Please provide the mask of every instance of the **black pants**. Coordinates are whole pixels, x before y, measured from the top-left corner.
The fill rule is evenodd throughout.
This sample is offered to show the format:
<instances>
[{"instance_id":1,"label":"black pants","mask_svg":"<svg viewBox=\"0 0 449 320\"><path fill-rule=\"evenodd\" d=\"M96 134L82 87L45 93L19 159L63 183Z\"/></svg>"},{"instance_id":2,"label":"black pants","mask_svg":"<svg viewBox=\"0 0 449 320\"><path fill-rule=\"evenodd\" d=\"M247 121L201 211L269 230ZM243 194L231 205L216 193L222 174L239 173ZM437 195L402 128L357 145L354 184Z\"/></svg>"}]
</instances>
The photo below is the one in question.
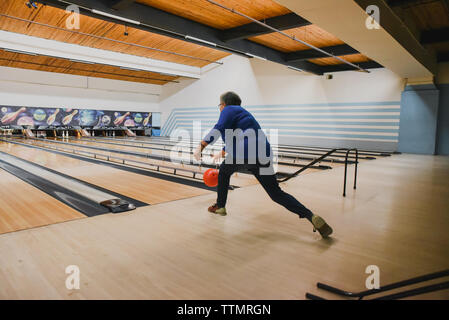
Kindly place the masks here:
<instances>
[{"instance_id":1,"label":"black pants","mask_svg":"<svg viewBox=\"0 0 449 320\"><path fill-rule=\"evenodd\" d=\"M256 164L226 164L223 162L220 167L218 179L218 184L217 191L218 195L217 200L217 206L222 209L226 204L231 175L237 171L244 172L249 171L254 175L273 201L283 206L290 211L296 213L302 218L311 218L312 212L303 205L295 198L281 189L274 174L270 175L260 175L260 166Z\"/></svg>"}]
</instances>

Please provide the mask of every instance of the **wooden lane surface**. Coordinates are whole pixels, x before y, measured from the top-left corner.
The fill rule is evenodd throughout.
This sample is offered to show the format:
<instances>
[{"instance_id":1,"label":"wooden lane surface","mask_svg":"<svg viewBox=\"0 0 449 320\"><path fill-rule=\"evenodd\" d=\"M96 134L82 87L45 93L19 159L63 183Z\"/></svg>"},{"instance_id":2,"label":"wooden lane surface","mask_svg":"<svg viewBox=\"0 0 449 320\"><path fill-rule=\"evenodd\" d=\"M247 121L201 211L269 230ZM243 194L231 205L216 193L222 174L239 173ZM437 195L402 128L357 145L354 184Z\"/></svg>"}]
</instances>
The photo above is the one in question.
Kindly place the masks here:
<instances>
[{"instance_id":1,"label":"wooden lane surface","mask_svg":"<svg viewBox=\"0 0 449 320\"><path fill-rule=\"evenodd\" d=\"M0 169L0 234L26 229L38 227L86 217L85 215L46 194L42 191L12 175L4 170Z\"/></svg>"},{"instance_id":2,"label":"wooden lane surface","mask_svg":"<svg viewBox=\"0 0 449 320\"><path fill-rule=\"evenodd\" d=\"M18 145L2 144L0 150L32 162L48 167L52 169L84 181L147 203L152 204L175 200L211 193L210 191L168 181L121 170L98 164L95 164L45 151Z\"/></svg>"},{"instance_id":3,"label":"wooden lane surface","mask_svg":"<svg viewBox=\"0 0 449 320\"><path fill-rule=\"evenodd\" d=\"M167 147L167 151L161 150L154 150L147 148L140 148L141 144L135 142L137 145L120 146L120 145L109 144L110 141L82 139L78 140L74 139L67 142L83 145L100 147L112 150L123 150L135 152L147 153L153 155L159 155L167 157L170 157L170 147ZM207 168L190 165L181 165L174 162L167 163L167 162L150 159L145 159L141 157L135 157L131 156L132 159L143 161L147 160L151 163L166 165L179 168L186 168L190 170L200 171L204 172ZM240 186L249 185L256 183L252 177L244 174L238 174L233 176L235 178L235 183ZM279 171L292 173L300 169L300 167L285 165L287 164L278 165ZM311 160L299 160L294 163L304 165L308 164ZM324 165L337 166L342 164L328 163L322 163ZM320 169L308 169L305 173L313 172ZM293 163L293 159L283 159L281 160ZM124 141L118 141L115 143L127 143ZM128 155L119 155L122 157L128 158ZM62 141L64 140L58 139L55 141ZM102 154L108 154L110 153L104 152ZM203 156L208 157L205 153ZM159 148L163 148L163 146L159 146Z\"/></svg>"},{"instance_id":4,"label":"wooden lane surface","mask_svg":"<svg viewBox=\"0 0 449 320\"><path fill-rule=\"evenodd\" d=\"M322 151L306 149L301 150L285 149L282 146L278 151L280 152L279 157L280 161L287 163L299 163L304 162L306 164L330 151L330 149ZM116 137L115 140L89 139L82 139L83 141L112 142L125 144L131 146L131 145L139 147L143 146L152 147L169 150L174 147L173 143L168 140L160 140L162 141L155 140L149 137L138 137L132 138L120 137ZM340 151L326 158L328 160L344 161L344 152ZM342 163L328 162L325 161L321 164L331 166L338 166ZM194 143L186 143L185 145L188 151L189 146L194 150L198 145ZM351 161L355 161L355 155L352 151L347 158ZM221 149L220 146L214 146L213 153ZM364 161L363 157L361 154L358 161ZM295 159L297 157L305 157L310 159ZM211 148L207 147L206 152L211 152ZM294 158L287 158L284 156L293 156ZM162 152L164 151L155 150L154 152ZM138 148L144 150L146 149Z\"/></svg>"},{"instance_id":5,"label":"wooden lane surface","mask_svg":"<svg viewBox=\"0 0 449 320\"><path fill-rule=\"evenodd\" d=\"M150 149L145 149L128 146L130 147L100 143L100 141L73 140L63 140L59 139L55 141L74 143L80 145L79 149L78 147L69 145L64 147L73 148L77 150L85 150L106 156L114 156L118 157L155 165L159 165L195 171L203 173L210 168L183 164L178 163L146 158L142 157L123 154L114 153L113 150L121 151L125 151L145 153L152 155L158 155L168 157L170 157L170 151L153 151ZM232 178L232 184L238 186L244 186L256 184L257 180L251 175L239 173L235 173ZM99 147L110 150L112 151L89 150L81 146L92 146ZM172 173L173 169L168 169L160 168L161 172ZM178 173L185 176L192 177L192 174L180 171ZM42 142L31 141L33 143L42 145ZM154 166L149 165L147 169L154 169ZM56 145L56 144L49 142L45 143ZM64 145L60 144L61 148ZM139 166L143 166L140 163ZM25 142L30 142L29 140Z\"/></svg>"},{"instance_id":6,"label":"wooden lane surface","mask_svg":"<svg viewBox=\"0 0 449 320\"><path fill-rule=\"evenodd\" d=\"M111 150L123 150L135 152L147 153L153 155L159 155L169 157L171 153L167 147L167 151L159 150L152 151L151 149L146 149L129 146L121 146L104 143L106 141L93 141L85 139L78 140L74 139L67 142L88 146L93 146L100 147ZM117 156L138 161L169 166L179 168L204 172L209 168L188 165L184 165L173 162L162 161L127 155L122 155L118 154ZM244 186L253 185L258 183L256 179L252 175L240 173L235 173L232 177L231 183L241 187ZM282 172L293 173L300 169L300 167L285 165L278 165L278 170ZM316 169L308 169L301 174L305 174L322 170ZM299 160L294 163L305 165L311 161ZM105 151L98 151L102 154L109 156L114 154L113 153ZM328 163L321 163L324 165L330 165L334 167L342 164ZM172 172L172 170L160 168L164 172ZM59 139L55 141L68 141ZM120 141L116 142L120 144ZM73 146L67 146L70 148ZM184 174L181 171L180 174Z\"/></svg>"}]
</instances>

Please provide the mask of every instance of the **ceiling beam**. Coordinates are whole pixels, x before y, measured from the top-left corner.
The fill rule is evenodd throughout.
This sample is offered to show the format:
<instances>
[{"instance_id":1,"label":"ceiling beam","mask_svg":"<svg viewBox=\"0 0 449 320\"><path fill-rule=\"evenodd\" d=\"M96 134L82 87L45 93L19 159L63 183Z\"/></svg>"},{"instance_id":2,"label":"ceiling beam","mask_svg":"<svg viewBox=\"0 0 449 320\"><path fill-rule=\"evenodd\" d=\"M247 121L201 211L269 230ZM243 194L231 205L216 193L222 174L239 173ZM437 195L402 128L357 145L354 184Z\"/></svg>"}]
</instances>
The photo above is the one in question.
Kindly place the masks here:
<instances>
[{"instance_id":1,"label":"ceiling beam","mask_svg":"<svg viewBox=\"0 0 449 320\"><path fill-rule=\"evenodd\" d=\"M421 4L424 4L430 2L427 0L388 0L387 2L390 7L409 6L413 6Z\"/></svg>"},{"instance_id":2,"label":"ceiling beam","mask_svg":"<svg viewBox=\"0 0 449 320\"><path fill-rule=\"evenodd\" d=\"M303 50L287 53L285 56L286 61L290 62L301 61L312 59L329 57L326 55L318 51L314 50ZM320 48L320 49L338 56L353 54L358 54L359 52L348 45L344 44L342 45L329 46Z\"/></svg>"},{"instance_id":3,"label":"ceiling beam","mask_svg":"<svg viewBox=\"0 0 449 320\"><path fill-rule=\"evenodd\" d=\"M337 64L339 65L335 65L323 66L322 69L324 73L328 73L344 71L357 71L359 70L351 66L346 64ZM378 63L374 61L366 61L368 62L355 63L358 65L362 68L364 69L368 69L383 68L383 66Z\"/></svg>"},{"instance_id":4,"label":"ceiling beam","mask_svg":"<svg viewBox=\"0 0 449 320\"><path fill-rule=\"evenodd\" d=\"M427 30L422 32L420 42L423 44L427 44L443 42L449 41L449 27L444 28L430 30Z\"/></svg>"},{"instance_id":5,"label":"ceiling beam","mask_svg":"<svg viewBox=\"0 0 449 320\"><path fill-rule=\"evenodd\" d=\"M438 59L438 62L448 62L449 60L449 51L445 52L442 52L437 55Z\"/></svg>"},{"instance_id":6,"label":"ceiling beam","mask_svg":"<svg viewBox=\"0 0 449 320\"><path fill-rule=\"evenodd\" d=\"M272 30L266 28L254 22L247 24L229 29L223 31L220 37L225 42L229 41L245 39L250 37L262 35L272 33ZM289 13L287 14L270 18L260 21L280 30L284 30L306 26L311 24L311 23L294 13Z\"/></svg>"},{"instance_id":7,"label":"ceiling beam","mask_svg":"<svg viewBox=\"0 0 449 320\"><path fill-rule=\"evenodd\" d=\"M211 27L158 9L150 6L134 2L120 12L119 17L138 22L135 24L129 24L133 27L150 32L216 49L249 57L247 54L261 57L270 61L288 66L291 64L284 59L284 53L257 43L244 39L227 42L223 41L220 37L222 30L216 29ZM87 0L70 0L71 3L79 6L81 14L116 23L123 23L121 20L92 12L92 9L111 15L117 15L117 12L101 1ZM295 67L317 75L322 75L321 66L305 61L295 62ZM38 2L63 9L67 6L67 1L51 0L37 0ZM201 42L195 39L201 39Z\"/></svg>"},{"instance_id":8,"label":"ceiling beam","mask_svg":"<svg viewBox=\"0 0 449 320\"><path fill-rule=\"evenodd\" d=\"M336 1L328 0L275 0L281 5L300 15L318 27L332 32L333 35L361 53L404 78L429 77L437 73L436 57L421 45L419 41L411 34L407 28L384 0L340 0ZM371 29L366 27L368 15L366 10L369 5L376 5L380 10L380 29Z\"/></svg>"},{"instance_id":9,"label":"ceiling beam","mask_svg":"<svg viewBox=\"0 0 449 320\"><path fill-rule=\"evenodd\" d=\"M117 10L122 10L130 6L136 0L109 0L109 6L114 9Z\"/></svg>"}]
</instances>

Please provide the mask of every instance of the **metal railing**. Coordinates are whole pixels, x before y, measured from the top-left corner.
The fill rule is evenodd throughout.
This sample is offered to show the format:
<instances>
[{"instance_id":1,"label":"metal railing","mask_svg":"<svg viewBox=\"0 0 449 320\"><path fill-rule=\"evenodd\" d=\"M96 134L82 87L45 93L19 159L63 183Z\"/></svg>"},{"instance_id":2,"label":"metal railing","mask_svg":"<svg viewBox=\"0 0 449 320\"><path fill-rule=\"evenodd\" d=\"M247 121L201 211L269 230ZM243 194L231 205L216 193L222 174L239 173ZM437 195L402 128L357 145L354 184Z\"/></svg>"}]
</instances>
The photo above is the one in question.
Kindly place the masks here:
<instances>
[{"instance_id":1,"label":"metal railing","mask_svg":"<svg viewBox=\"0 0 449 320\"><path fill-rule=\"evenodd\" d=\"M326 153L320 157L312 161L308 164L304 166L304 167L282 179L278 179L279 183L285 182L297 176L304 171L310 168L317 163L321 162L322 160L336 152L341 151L346 151L344 164L345 164L344 176L343 191L343 198L346 194L347 171L349 154L353 151L355 152L355 167L354 182L353 189L356 189L357 182L358 160L358 149L354 148L350 149L344 148L336 148Z\"/></svg>"},{"instance_id":2,"label":"metal railing","mask_svg":"<svg viewBox=\"0 0 449 320\"><path fill-rule=\"evenodd\" d=\"M350 292L322 283L318 282L317 287L321 289L335 294L341 296L351 298L357 298L361 301L364 297L408 286L427 281L449 276L449 270L443 270L443 271L432 273L389 284L376 289L372 289L359 292ZM390 300L399 299L431 292L442 290L449 288L449 281L439 283L425 286L391 294L384 296L378 297L372 300ZM310 293L306 293L306 298L313 300L324 300L324 298L318 296Z\"/></svg>"}]
</instances>

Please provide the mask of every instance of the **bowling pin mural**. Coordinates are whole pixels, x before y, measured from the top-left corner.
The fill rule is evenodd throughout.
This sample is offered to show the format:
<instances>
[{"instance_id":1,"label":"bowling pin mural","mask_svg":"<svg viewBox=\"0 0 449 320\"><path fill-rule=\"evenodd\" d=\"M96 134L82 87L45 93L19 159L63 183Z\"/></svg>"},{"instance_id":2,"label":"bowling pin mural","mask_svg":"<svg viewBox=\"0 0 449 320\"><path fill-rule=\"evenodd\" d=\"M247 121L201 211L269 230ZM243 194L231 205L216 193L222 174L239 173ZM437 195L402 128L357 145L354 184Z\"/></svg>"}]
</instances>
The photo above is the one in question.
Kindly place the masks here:
<instances>
[{"instance_id":1,"label":"bowling pin mural","mask_svg":"<svg viewBox=\"0 0 449 320\"><path fill-rule=\"evenodd\" d=\"M148 125L150 119L152 115L152 113L150 113L149 112L148 117L145 118L143 122L143 126L147 126L147 123Z\"/></svg>"},{"instance_id":2,"label":"bowling pin mural","mask_svg":"<svg viewBox=\"0 0 449 320\"><path fill-rule=\"evenodd\" d=\"M126 112L125 114L119 117L114 120L114 125L118 126L118 125L122 124L126 117L129 116L130 112Z\"/></svg>"},{"instance_id":3,"label":"bowling pin mural","mask_svg":"<svg viewBox=\"0 0 449 320\"><path fill-rule=\"evenodd\" d=\"M56 118L56 115L59 113L60 109L56 109L54 113L49 117L48 116L47 123L48 125L52 125L54 122Z\"/></svg>"},{"instance_id":4,"label":"bowling pin mural","mask_svg":"<svg viewBox=\"0 0 449 320\"><path fill-rule=\"evenodd\" d=\"M71 122L73 118L78 112L78 110L74 110L71 114L64 117L62 123L63 125L67 125Z\"/></svg>"},{"instance_id":5,"label":"bowling pin mural","mask_svg":"<svg viewBox=\"0 0 449 320\"><path fill-rule=\"evenodd\" d=\"M26 109L27 108L23 107L21 108L15 112L11 112L4 115L1 120L2 124L9 124L15 121L20 114L26 111Z\"/></svg>"}]
</instances>

